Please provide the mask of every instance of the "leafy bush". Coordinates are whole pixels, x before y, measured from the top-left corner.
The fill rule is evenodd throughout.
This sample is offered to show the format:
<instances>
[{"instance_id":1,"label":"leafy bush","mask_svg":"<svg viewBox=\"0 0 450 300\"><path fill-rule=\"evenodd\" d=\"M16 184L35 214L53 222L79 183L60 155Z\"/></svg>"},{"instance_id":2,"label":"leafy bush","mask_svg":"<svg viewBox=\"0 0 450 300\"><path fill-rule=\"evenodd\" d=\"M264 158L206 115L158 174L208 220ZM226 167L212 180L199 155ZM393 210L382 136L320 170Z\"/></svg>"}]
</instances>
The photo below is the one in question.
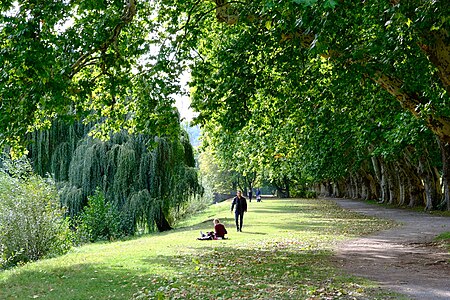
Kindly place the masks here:
<instances>
[{"instance_id":1,"label":"leafy bush","mask_svg":"<svg viewBox=\"0 0 450 300\"><path fill-rule=\"evenodd\" d=\"M196 197L190 197L190 199L185 203L181 205L175 209L171 212L172 217L175 223L179 221L184 220L208 208L211 204L212 203L211 198L209 198L205 196L201 197L202 196L198 196Z\"/></svg>"},{"instance_id":2,"label":"leafy bush","mask_svg":"<svg viewBox=\"0 0 450 300\"><path fill-rule=\"evenodd\" d=\"M71 248L70 231L67 220L63 218L64 212L60 206L55 185L28 171L32 169L25 160L14 162L4 160L0 172L0 267L7 267L45 257L63 254Z\"/></svg>"},{"instance_id":3,"label":"leafy bush","mask_svg":"<svg viewBox=\"0 0 450 300\"><path fill-rule=\"evenodd\" d=\"M83 243L87 241L94 242L100 240L113 240L119 238L121 235L121 218L119 213L115 207L111 203L106 201L103 192L97 190L94 195L88 197L88 205L83 210L80 216L79 220L78 233Z\"/></svg>"},{"instance_id":4,"label":"leafy bush","mask_svg":"<svg viewBox=\"0 0 450 300\"><path fill-rule=\"evenodd\" d=\"M303 187L298 187L291 190L291 197L298 198L317 198L317 194L315 191L309 190Z\"/></svg>"}]
</instances>

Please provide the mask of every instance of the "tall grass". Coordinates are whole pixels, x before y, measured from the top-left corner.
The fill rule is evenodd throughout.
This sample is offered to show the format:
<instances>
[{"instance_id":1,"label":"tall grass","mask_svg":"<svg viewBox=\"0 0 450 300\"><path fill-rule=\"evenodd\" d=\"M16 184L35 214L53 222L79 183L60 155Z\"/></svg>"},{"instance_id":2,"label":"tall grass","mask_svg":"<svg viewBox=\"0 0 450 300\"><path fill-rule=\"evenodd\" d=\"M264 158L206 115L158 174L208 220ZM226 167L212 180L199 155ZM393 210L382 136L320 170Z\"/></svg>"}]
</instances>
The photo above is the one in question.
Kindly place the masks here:
<instances>
[{"instance_id":1,"label":"tall grass","mask_svg":"<svg viewBox=\"0 0 450 300\"><path fill-rule=\"evenodd\" d=\"M83 246L62 257L41 261L0 273L0 299L27 299L31 298L48 299L365 299L388 299L394 296L375 287L367 281L342 274L331 262L332 249L339 241L393 226L391 222L365 217L345 211L327 201L302 199L282 200L273 200L249 203L249 212L245 215L243 233L235 231L229 201L214 205L204 212L185 221L176 229L170 232L149 235L136 239L111 243L100 243ZM214 218L219 218L227 227L230 236L228 240L196 241L200 231L212 230Z\"/></svg>"}]
</instances>

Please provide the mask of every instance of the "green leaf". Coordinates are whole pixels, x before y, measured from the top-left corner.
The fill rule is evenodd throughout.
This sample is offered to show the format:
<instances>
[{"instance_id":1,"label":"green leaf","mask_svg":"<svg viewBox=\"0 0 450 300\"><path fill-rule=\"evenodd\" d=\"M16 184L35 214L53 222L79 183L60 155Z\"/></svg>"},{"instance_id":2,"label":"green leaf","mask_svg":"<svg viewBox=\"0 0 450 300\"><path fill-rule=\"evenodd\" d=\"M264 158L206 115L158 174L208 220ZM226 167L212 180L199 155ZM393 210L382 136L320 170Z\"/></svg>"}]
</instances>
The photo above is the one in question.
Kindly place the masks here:
<instances>
[{"instance_id":1,"label":"green leaf","mask_svg":"<svg viewBox=\"0 0 450 300\"><path fill-rule=\"evenodd\" d=\"M303 5L306 7L311 6L317 3L318 0L292 0L292 2Z\"/></svg>"},{"instance_id":2,"label":"green leaf","mask_svg":"<svg viewBox=\"0 0 450 300\"><path fill-rule=\"evenodd\" d=\"M408 27L410 27L412 23L412 21L409 17L408 20L405 22Z\"/></svg>"},{"instance_id":3,"label":"green leaf","mask_svg":"<svg viewBox=\"0 0 450 300\"><path fill-rule=\"evenodd\" d=\"M334 0L328 0L324 3L324 7L327 8L329 8L333 9L337 6L337 2Z\"/></svg>"}]
</instances>

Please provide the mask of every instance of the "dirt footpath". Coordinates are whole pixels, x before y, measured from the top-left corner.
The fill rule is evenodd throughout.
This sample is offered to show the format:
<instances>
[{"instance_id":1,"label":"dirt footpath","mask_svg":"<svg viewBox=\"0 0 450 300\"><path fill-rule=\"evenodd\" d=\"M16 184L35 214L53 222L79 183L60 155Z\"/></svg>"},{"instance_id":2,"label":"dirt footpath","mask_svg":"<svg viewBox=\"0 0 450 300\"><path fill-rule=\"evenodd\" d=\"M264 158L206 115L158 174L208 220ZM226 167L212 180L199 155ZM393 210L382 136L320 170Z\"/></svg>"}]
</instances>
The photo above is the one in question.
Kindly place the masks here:
<instances>
[{"instance_id":1,"label":"dirt footpath","mask_svg":"<svg viewBox=\"0 0 450 300\"><path fill-rule=\"evenodd\" d=\"M380 282L380 286L403 294L412 299L450 299L450 256L447 250L437 246L433 241L434 237L443 232L450 231L450 218L433 216L426 213L421 213L398 209L384 208L363 202L344 199L332 199L341 207L367 215L394 220L403 225L390 230L383 231L361 238L339 244L336 253L336 263L348 273Z\"/></svg>"}]
</instances>

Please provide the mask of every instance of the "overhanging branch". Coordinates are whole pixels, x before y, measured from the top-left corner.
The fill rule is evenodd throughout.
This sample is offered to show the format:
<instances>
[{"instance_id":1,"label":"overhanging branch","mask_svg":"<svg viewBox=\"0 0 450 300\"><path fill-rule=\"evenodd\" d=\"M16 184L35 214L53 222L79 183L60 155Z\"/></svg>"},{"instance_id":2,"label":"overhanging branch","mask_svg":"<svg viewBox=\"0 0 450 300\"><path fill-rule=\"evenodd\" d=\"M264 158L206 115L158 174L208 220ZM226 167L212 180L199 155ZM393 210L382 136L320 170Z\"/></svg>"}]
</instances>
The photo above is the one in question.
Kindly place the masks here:
<instances>
[{"instance_id":1,"label":"overhanging branch","mask_svg":"<svg viewBox=\"0 0 450 300\"><path fill-rule=\"evenodd\" d=\"M128 0L121 16L120 20L113 29L111 34L108 39L99 46L94 49L87 52L81 55L78 59L71 67L71 72L69 78L71 78L85 67L90 60L92 54L99 52L99 51L105 53L108 48L116 43L119 36L122 30L127 24L131 22L136 14L136 10L137 0Z\"/></svg>"}]
</instances>

